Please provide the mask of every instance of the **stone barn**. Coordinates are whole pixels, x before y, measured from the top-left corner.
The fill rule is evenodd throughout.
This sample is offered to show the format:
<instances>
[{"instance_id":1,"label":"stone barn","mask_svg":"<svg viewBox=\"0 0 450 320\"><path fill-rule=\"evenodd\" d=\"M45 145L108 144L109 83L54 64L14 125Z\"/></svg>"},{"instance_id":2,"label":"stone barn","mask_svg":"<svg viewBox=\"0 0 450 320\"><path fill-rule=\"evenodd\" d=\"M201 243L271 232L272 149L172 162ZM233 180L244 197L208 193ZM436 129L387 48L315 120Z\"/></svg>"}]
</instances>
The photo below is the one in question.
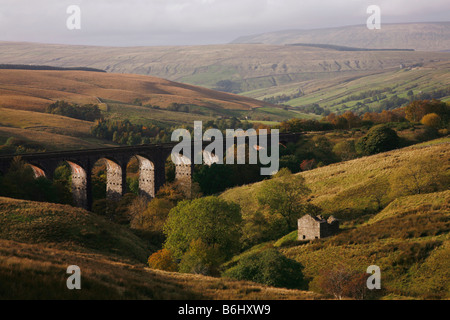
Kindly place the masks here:
<instances>
[{"instance_id":1,"label":"stone barn","mask_svg":"<svg viewBox=\"0 0 450 320\"><path fill-rule=\"evenodd\" d=\"M337 234L339 231L339 221L331 215L326 221L321 215L314 217L308 214L298 220L298 240L310 240L319 239L331 236Z\"/></svg>"}]
</instances>

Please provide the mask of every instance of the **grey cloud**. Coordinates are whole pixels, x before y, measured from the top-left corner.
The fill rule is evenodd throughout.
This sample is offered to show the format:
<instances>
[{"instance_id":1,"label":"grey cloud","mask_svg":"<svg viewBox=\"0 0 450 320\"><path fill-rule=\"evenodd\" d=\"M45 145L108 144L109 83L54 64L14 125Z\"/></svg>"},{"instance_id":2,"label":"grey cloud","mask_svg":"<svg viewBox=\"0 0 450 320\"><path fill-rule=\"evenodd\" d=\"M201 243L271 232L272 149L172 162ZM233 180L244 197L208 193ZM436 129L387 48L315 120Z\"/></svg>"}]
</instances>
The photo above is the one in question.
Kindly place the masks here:
<instances>
[{"instance_id":1,"label":"grey cloud","mask_svg":"<svg viewBox=\"0 0 450 320\"><path fill-rule=\"evenodd\" d=\"M305 29L360 24L364 24L367 18L366 8L372 4L380 5L382 12L382 21L386 23L425 21L447 21L450 11L450 2L446 0L344 0L201 0L75 0L1 0L0 15L0 40L80 44L119 45L162 45L224 43L242 35L289 29ZM82 19L82 30L68 31L65 25L67 17L66 8L74 3L81 7Z\"/></svg>"}]
</instances>

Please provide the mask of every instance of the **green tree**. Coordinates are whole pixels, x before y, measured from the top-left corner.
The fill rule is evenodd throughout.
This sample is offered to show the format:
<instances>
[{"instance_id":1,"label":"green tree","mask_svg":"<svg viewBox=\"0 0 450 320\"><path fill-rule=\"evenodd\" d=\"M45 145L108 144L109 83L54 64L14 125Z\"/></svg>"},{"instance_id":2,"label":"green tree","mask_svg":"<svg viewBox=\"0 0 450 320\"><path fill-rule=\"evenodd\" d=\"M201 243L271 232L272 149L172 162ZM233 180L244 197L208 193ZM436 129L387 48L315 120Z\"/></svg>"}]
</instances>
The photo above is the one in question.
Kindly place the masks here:
<instances>
[{"instance_id":1,"label":"green tree","mask_svg":"<svg viewBox=\"0 0 450 320\"><path fill-rule=\"evenodd\" d=\"M167 237L164 247L172 252L175 258L181 259L188 250L192 241L196 240L200 240L208 246L215 246L227 259L232 257L240 248L241 225L242 219L239 205L232 202L228 202L213 196L191 200L186 200L179 202L177 206L170 211L167 221L164 227L164 232Z\"/></svg>"},{"instance_id":2,"label":"green tree","mask_svg":"<svg viewBox=\"0 0 450 320\"><path fill-rule=\"evenodd\" d=\"M297 219L306 213L305 197L311 192L305 184L305 179L300 175L293 175L288 169L283 168L271 179L265 182L257 193L257 199L259 204L265 207L273 214L280 214L285 220L289 229L290 230L294 230L297 223Z\"/></svg>"},{"instance_id":3,"label":"green tree","mask_svg":"<svg viewBox=\"0 0 450 320\"><path fill-rule=\"evenodd\" d=\"M338 142L333 148L333 152L343 161L345 161L353 159L357 157L357 153L356 153L354 140L346 140L344 141Z\"/></svg>"},{"instance_id":4,"label":"green tree","mask_svg":"<svg viewBox=\"0 0 450 320\"><path fill-rule=\"evenodd\" d=\"M208 195L212 195L223 191L232 186L231 178L233 175L232 167L230 166L217 164L213 164L210 166L201 165L198 171L194 172L193 181L198 183L203 194Z\"/></svg>"},{"instance_id":5,"label":"green tree","mask_svg":"<svg viewBox=\"0 0 450 320\"><path fill-rule=\"evenodd\" d=\"M382 152L388 151L399 147L400 140L396 132L392 129L385 125L378 125L371 128L365 136L357 141L356 148L358 152L364 155L371 155Z\"/></svg>"}]
</instances>

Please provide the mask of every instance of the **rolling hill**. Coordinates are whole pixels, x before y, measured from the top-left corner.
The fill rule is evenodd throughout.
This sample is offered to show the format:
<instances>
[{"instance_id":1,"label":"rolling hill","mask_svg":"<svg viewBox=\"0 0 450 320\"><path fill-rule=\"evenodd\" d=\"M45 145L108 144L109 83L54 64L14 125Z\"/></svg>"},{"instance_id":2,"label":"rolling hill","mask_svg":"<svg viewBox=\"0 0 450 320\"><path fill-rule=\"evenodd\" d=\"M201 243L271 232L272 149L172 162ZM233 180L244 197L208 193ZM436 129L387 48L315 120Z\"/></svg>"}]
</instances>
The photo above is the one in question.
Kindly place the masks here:
<instances>
[{"instance_id":1,"label":"rolling hill","mask_svg":"<svg viewBox=\"0 0 450 320\"><path fill-rule=\"evenodd\" d=\"M380 30L370 30L364 25L307 30L290 30L267 33L257 35L243 36L233 41L232 43L253 43L276 44L276 45L301 43L308 44L323 44L344 46L361 48L384 49L412 49L420 51L450 51L450 22L433 22L431 23L382 24Z\"/></svg>"},{"instance_id":2,"label":"rolling hill","mask_svg":"<svg viewBox=\"0 0 450 320\"><path fill-rule=\"evenodd\" d=\"M206 108L248 110L268 105L253 99L185 84L177 83L153 77L128 74L118 74L78 71L1 70L0 71L0 107L37 111L42 111L49 104L57 100L65 100L81 104L90 103L97 103L108 100L126 104L134 104L134 99L139 99L144 104L157 105L162 108L166 108L173 103L198 105Z\"/></svg>"},{"instance_id":3,"label":"rolling hill","mask_svg":"<svg viewBox=\"0 0 450 320\"><path fill-rule=\"evenodd\" d=\"M314 104L318 104L323 108L339 114L349 110L359 112L374 111L379 112L384 109L382 104L395 96L402 98L408 98L408 91L417 96L441 90L447 91L437 98L446 101L450 101L450 61L444 62L431 62L410 66L405 65L401 68L388 70L353 74L342 74L336 73L327 79L315 79L307 81L295 82L275 87L260 89L242 93L247 96L262 100L284 95L291 97L282 102L295 108ZM376 90L378 94L368 96ZM303 92L301 96L296 95L299 91Z\"/></svg>"},{"instance_id":4,"label":"rolling hill","mask_svg":"<svg viewBox=\"0 0 450 320\"><path fill-rule=\"evenodd\" d=\"M184 124L193 125L194 121L205 121L214 119L218 116L238 116L249 115L270 116L280 119L296 116L295 112L287 112L282 109L255 99L147 76L130 74L117 74L85 71L49 70L14 70L0 69L0 142L12 137L41 145L48 150L91 148L115 145L113 143L99 139L94 139L89 132L94 123L58 115L45 113L47 106L58 100L62 100L79 104L98 104L105 117L122 120L126 119L143 125L156 124L163 126L179 126ZM189 106L196 109L192 112L178 112L166 109L174 105Z\"/></svg>"},{"instance_id":5,"label":"rolling hill","mask_svg":"<svg viewBox=\"0 0 450 320\"><path fill-rule=\"evenodd\" d=\"M180 82L239 93L317 79L327 80L336 76L356 76L370 72L376 72L397 69L402 65L411 65L433 61L450 61L450 53L438 52L372 51L339 51L332 49L296 46L257 44L237 44L194 46L150 47L111 47L77 46L49 44L4 42L0 42L0 62L4 64L28 64L64 67L88 67L104 70L110 73L129 73L153 76Z\"/></svg>"}]
</instances>

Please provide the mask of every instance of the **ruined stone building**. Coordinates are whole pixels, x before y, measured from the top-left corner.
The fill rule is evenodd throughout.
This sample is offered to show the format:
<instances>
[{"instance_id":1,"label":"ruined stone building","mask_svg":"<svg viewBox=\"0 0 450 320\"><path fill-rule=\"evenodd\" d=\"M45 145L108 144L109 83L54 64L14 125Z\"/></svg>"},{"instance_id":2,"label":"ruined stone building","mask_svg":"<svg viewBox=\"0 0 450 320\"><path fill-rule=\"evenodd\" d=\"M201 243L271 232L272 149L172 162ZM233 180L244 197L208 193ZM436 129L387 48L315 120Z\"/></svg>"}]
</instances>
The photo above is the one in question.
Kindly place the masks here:
<instances>
[{"instance_id":1,"label":"ruined stone building","mask_svg":"<svg viewBox=\"0 0 450 320\"><path fill-rule=\"evenodd\" d=\"M327 220L319 216L314 217L308 214L298 220L298 240L311 240L318 239L331 236L337 234L339 231L339 221L331 215Z\"/></svg>"}]
</instances>

